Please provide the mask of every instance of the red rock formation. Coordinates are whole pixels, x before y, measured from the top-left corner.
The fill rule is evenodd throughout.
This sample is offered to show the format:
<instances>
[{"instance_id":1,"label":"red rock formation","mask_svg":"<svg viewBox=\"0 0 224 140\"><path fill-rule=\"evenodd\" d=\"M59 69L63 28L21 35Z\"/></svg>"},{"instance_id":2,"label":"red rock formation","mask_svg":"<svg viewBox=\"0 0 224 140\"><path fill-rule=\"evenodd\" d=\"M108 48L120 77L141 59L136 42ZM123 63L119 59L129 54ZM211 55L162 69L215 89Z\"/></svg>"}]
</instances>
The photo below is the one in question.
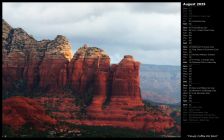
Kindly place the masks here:
<instances>
[{"instance_id":1,"label":"red rock formation","mask_svg":"<svg viewBox=\"0 0 224 140\"><path fill-rule=\"evenodd\" d=\"M46 109L50 111L52 116L57 120L61 122L62 121L64 121L68 119L77 119L77 114L78 114L80 109L79 106L76 105L75 98L73 98L73 96L69 94L55 93L55 92L51 94L53 95L48 95L48 97L42 97L35 99L40 105L47 107Z\"/></svg>"},{"instance_id":2,"label":"red rock formation","mask_svg":"<svg viewBox=\"0 0 224 140\"><path fill-rule=\"evenodd\" d=\"M126 55L119 64L116 68L114 72L112 87L112 96L120 96L137 97L141 97L140 94L140 80L139 73L140 63L134 60L132 56L128 55Z\"/></svg>"},{"instance_id":3,"label":"red rock formation","mask_svg":"<svg viewBox=\"0 0 224 140\"><path fill-rule=\"evenodd\" d=\"M27 56L26 51L32 48L32 47L35 43L35 40L30 36L23 30L20 28L16 28L14 29L10 26L3 19L3 34L2 38L3 42L2 43L3 63L2 67L3 71L3 77L2 75L3 81L3 87L6 89L10 89L14 87L17 83L18 81L22 81L24 80L23 73L27 60Z\"/></svg>"},{"instance_id":4,"label":"red rock formation","mask_svg":"<svg viewBox=\"0 0 224 140\"><path fill-rule=\"evenodd\" d=\"M47 44L47 49L45 52L45 54L42 62L39 68L40 74L40 85L41 89L53 90L64 87L67 83L67 66L71 57L71 46L69 42L64 36L58 35L54 40Z\"/></svg>"},{"instance_id":5,"label":"red rock formation","mask_svg":"<svg viewBox=\"0 0 224 140\"><path fill-rule=\"evenodd\" d=\"M88 112L93 112L93 113L98 111L102 111L103 105L105 102L108 95L107 96L108 92L108 82L109 74L108 72L98 71L96 74L96 78L94 84L94 90L93 95L94 95L90 106L88 108Z\"/></svg>"},{"instance_id":6,"label":"red rock formation","mask_svg":"<svg viewBox=\"0 0 224 140\"><path fill-rule=\"evenodd\" d=\"M3 21L3 48L3 86L7 89L13 89L13 85L15 85L15 81L25 84L27 89L32 90L35 86L41 89L47 89L46 94L50 91L55 91L47 98L43 97L35 100L48 108L58 121L65 121L77 124L103 126L126 127L134 129L149 130L159 132L163 132L165 129L173 127L174 123L171 117L153 109L149 111L146 110L142 101L140 91L140 80L139 73L140 63L134 60L133 56L128 55L124 56L120 63L110 66L110 58L104 51L98 48L85 45L82 47L71 58L71 46L68 40L64 36L58 35L53 41L47 40L37 41L31 36L21 29L13 29L8 24ZM3 116L4 124L10 125L16 129L27 123L30 123L41 129L43 125L47 120L51 124L55 124L54 120L44 114L43 108L31 99L18 97L4 100ZM68 98L64 97L59 98L51 95L60 95L56 91L69 85L76 94L93 96L92 101L86 109L86 118L80 120L77 114L80 108L74 105L75 101L73 97ZM34 116L38 116L36 120ZM16 116L18 119L13 118Z\"/></svg>"},{"instance_id":7,"label":"red rock formation","mask_svg":"<svg viewBox=\"0 0 224 140\"><path fill-rule=\"evenodd\" d=\"M172 118L168 116L163 116L161 112L156 111L152 112L146 111L143 103L141 98L140 89L139 71L140 63L134 60L132 56L128 55L119 63L111 66L109 76L102 73L97 80L102 82L98 82L100 89L103 92L100 94L94 94L93 103L88 107L87 112L89 120L70 120L67 122L85 125L107 126L120 127L126 127L139 130L160 132L164 132L166 128L170 128L174 126L174 122ZM105 83L106 79L108 80L108 84L111 84L112 90L109 101L109 104L104 106L102 109L102 102L105 101L104 94L105 89L103 87L109 87L102 84Z\"/></svg>"},{"instance_id":8,"label":"red rock formation","mask_svg":"<svg viewBox=\"0 0 224 140\"><path fill-rule=\"evenodd\" d=\"M97 71L100 71L109 72L110 60L110 59L103 50L100 49L95 47L89 47L86 45L84 45L84 46L78 49L78 50L73 57L69 65L69 72L70 82L72 87L74 91L81 94L85 92L90 88L94 88L92 87L93 85L92 84L94 81L97 74Z\"/></svg>"},{"instance_id":9,"label":"red rock formation","mask_svg":"<svg viewBox=\"0 0 224 140\"><path fill-rule=\"evenodd\" d=\"M151 131L164 133L166 129L174 127L174 122L172 118L163 114L159 111L155 110L151 107L150 111L146 110L145 108L141 106L133 108L123 104L122 103L115 108L109 105L105 108L99 108L100 104L95 103L91 104L87 110L87 116L81 119L79 115L80 114L80 110L79 106L76 106L76 100L72 96L68 94L52 93L52 95L48 95L48 97L42 97L35 100L41 105L47 107L48 111L50 111L56 120L63 122L63 121L71 123L78 125L101 126L108 126L124 128L128 128L145 131Z\"/></svg>"},{"instance_id":10,"label":"red rock formation","mask_svg":"<svg viewBox=\"0 0 224 140\"><path fill-rule=\"evenodd\" d=\"M23 78L26 82L27 84L26 86L29 91L31 91L36 86L38 88L40 76L39 71L39 67L44 57L45 49L46 51L46 45L51 41L49 40L43 40L45 41L36 42L34 46L30 49L25 51L26 55L26 62L25 67L23 73Z\"/></svg>"},{"instance_id":11,"label":"red rock formation","mask_svg":"<svg viewBox=\"0 0 224 140\"><path fill-rule=\"evenodd\" d=\"M49 40L36 41L33 37L27 34L23 29L19 28L13 28L7 23L3 19L3 34L2 38L3 42L2 43L3 63L2 67L3 71L3 75L2 78L4 90L12 89L17 90L15 87L22 83L24 85L19 85L26 89L32 91L34 87L39 88L39 84L42 89L55 89L63 87L67 84L67 66L69 61L72 57L71 46L68 40L64 36L58 35L53 41Z\"/></svg>"},{"instance_id":12,"label":"red rock formation","mask_svg":"<svg viewBox=\"0 0 224 140\"><path fill-rule=\"evenodd\" d=\"M113 72L112 81L112 87L111 100L111 104L118 102L122 102L126 104L129 104L133 106L143 106L142 99L141 101L140 86L140 78L139 73L140 63L134 60L132 56L128 55L126 55L121 61L118 65L114 65L112 68L112 74Z\"/></svg>"},{"instance_id":13,"label":"red rock formation","mask_svg":"<svg viewBox=\"0 0 224 140\"><path fill-rule=\"evenodd\" d=\"M23 126L23 125L28 124L32 127L36 128L38 130L45 130L47 127L47 125L54 125L58 122L56 120L45 114L44 108L43 107L39 105L39 103L32 99L23 97L12 97L5 100L3 100L3 107L2 111L3 123L4 125L8 125L12 127L12 128L16 130Z\"/></svg>"}]
</instances>

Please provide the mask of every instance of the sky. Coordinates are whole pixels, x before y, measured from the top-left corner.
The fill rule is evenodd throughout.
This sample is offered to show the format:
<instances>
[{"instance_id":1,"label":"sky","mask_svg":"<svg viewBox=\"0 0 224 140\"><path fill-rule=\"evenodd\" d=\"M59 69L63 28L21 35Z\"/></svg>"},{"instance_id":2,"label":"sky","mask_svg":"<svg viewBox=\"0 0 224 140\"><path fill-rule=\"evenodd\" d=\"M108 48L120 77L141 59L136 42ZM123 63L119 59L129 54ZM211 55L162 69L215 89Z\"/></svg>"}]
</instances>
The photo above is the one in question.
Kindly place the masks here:
<instances>
[{"instance_id":1,"label":"sky","mask_svg":"<svg viewBox=\"0 0 224 140\"><path fill-rule=\"evenodd\" d=\"M154 3L150 2L146 3L35 3L3 3L3 19L7 21L14 28L20 27L33 36L38 40L47 39L53 39L58 35L63 35L67 37L71 43L73 53L84 44L88 44L89 46L98 47L106 51L106 53L111 57L111 63L119 63L124 55L132 55L135 59L143 64L172 65L176 65L180 66L181 53L180 36L181 27L180 14L180 3L168 3L162 2Z\"/></svg>"}]
</instances>

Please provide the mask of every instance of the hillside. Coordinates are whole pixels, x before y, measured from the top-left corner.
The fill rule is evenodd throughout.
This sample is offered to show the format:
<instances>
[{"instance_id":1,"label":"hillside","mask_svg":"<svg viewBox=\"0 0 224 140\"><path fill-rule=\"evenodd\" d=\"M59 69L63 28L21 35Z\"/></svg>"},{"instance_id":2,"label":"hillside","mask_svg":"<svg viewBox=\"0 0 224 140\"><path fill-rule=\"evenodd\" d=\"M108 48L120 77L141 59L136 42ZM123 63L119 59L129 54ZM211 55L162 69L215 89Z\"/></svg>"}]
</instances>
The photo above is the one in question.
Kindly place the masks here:
<instances>
[{"instance_id":1,"label":"hillside","mask_svg":"<svg viewBox=\"0 0 224 140\"><path fill-rule=\"evenodd\" d=\"M180 88L180 66L159 65L158 65L142 64L140 68L140 78L141 94L143 99L155 102L162 103L167 103L169 104L176 103L180 102L181 93Z\"/></svg>"}]
</instances>

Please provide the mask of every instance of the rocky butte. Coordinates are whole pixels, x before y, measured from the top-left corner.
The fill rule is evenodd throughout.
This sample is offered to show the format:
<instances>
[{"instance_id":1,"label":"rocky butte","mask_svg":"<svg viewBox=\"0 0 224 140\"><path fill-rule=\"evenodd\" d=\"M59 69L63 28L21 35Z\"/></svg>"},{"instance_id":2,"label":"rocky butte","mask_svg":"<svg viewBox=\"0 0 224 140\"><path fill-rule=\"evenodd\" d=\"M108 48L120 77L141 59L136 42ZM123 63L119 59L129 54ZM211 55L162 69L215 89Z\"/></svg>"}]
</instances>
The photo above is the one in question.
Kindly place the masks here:
<instances>
[{"instance_id":1,"label":"rocky butte","mask_svg":"<svg viewBox=\"0 0 224 140\"><path fill-rule=\"evenodd\" d=\"M29 90L33 90L35 88L40 88L44 90L52 90L56 89L61 88L66 85L67 81L67 77L66 72L69 61L72 57L71 46L68 40L63 36L59 35L53 40L47 40L37 41L30 35L26 33L23 29L19 28L13 28L7 23L3 19L2 23L3 27L2 45L3 65L2 64L3 74L2 78L4 90L15 88L15 86L24 86L20 88Z\"/></svg>"},{"instance_id":2,"label":"rocky butte","mask_svg":"<svg viewBox=\"0 0 224 140\"><path fill-rule=\"evenodd\" d=\"M69 123L94 126L108 126L129 128L147 131L163 132L167 129L174 127L174 121L169 115L164 115L161 111L146 107L142 101L141 97L139 69L140 69L140 62L136 61L131 55L125 55L123 59L117 64L110 64L110 57L102 49L95 47L90 47L86 44L77 50L72 57L71 45L65 36L59 35L53 40L47 40L37 41L30 35L20 28L13 28L2 19L3 30L2 39L3 71L2 75L3 89L3 95L7 96L17 90L17 95L24 96L22 93L26 93L26 97L33 93L33 98L21 97L12 97L3 101L3 124L9 125L17 129L22 125L30 122L37 127L43 124L37 121L45 121L49 120L49 124L53 124L64 121ZM22 111L33 112L42 119L32 120L33 116L26 116ZM82 106L75 104L76 100L73 94L78 95L83 101ZM85 109L85 117L82 118L78 117L77 112L80 112L80 108ZM51 112L49 116L43 118L45 109ZM20 116L21 122L12 119L14 115ZM35 91L41 91L41 97L35 97ZM73 91L67 95L65 95L67 89ZM36 109L28 109L37 106ZM64 93L62 97L60 93ZM54 116L55 120L50 116Z\"/></svg>"}]
</instances>

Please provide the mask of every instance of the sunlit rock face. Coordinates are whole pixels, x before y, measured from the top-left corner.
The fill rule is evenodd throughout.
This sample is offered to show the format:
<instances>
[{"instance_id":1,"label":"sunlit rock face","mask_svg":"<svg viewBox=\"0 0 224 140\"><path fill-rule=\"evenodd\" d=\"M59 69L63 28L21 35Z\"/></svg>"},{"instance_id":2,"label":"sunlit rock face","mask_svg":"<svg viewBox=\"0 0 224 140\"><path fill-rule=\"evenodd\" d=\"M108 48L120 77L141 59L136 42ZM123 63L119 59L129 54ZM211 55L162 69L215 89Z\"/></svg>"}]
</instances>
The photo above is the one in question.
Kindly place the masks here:
<instances>
[{"instance_id":1,"label":"sunlit rock face","mask_svg":"<svg viewBox=\"0 0 224 140\"><path fill-rule=\"evenodd\" d=\"M40 76L40 88L48 90L57 90L58 88L60 89L66 86L68 79L68 74L67 70L69 62L71 59L72 58L71 45L68 40L64 36L58 35L55 39L47 44L46 49L42 63L40 65L40 72L39 70Z\"/></svg>"},{"instance_id":2,"label":"sunlit rock face","mask_svg":"<svg viewBox=\"0 0 224 140\"><path fill-rule=\"evenodd\" d=\"M3 74L2 80L3 82L3 86L5 90L15 88L15 86L22 86L21 88L27 89L31 91L35 88L50 89L55 89L63 87L67 84L67 66L72 57L71 45L67 39L63 36L59 35L53 40L47 40L37 41L30 35L20 28L12 28L7 22L3 20L2 22L3 28L2 43L3 65L2 64Z\"/></svg>"},{"instance_id":3,"label":"sunlit rock face","mask_svg":"<svg viewBox=\"0 0 224 140\"><path fill-rule=\"evenodd\" d=\"M101 72L109 73L110 62L110 58L109 57L103 50L96 47L89 47L85 44L83 47L79 48L75 54L74 55L69 65L69 75L71 86L74 91L79 93L81 94L85 92L91 88L94 88L94 82L97 81L97 74Z\"/></svg>"}]
</instances>

